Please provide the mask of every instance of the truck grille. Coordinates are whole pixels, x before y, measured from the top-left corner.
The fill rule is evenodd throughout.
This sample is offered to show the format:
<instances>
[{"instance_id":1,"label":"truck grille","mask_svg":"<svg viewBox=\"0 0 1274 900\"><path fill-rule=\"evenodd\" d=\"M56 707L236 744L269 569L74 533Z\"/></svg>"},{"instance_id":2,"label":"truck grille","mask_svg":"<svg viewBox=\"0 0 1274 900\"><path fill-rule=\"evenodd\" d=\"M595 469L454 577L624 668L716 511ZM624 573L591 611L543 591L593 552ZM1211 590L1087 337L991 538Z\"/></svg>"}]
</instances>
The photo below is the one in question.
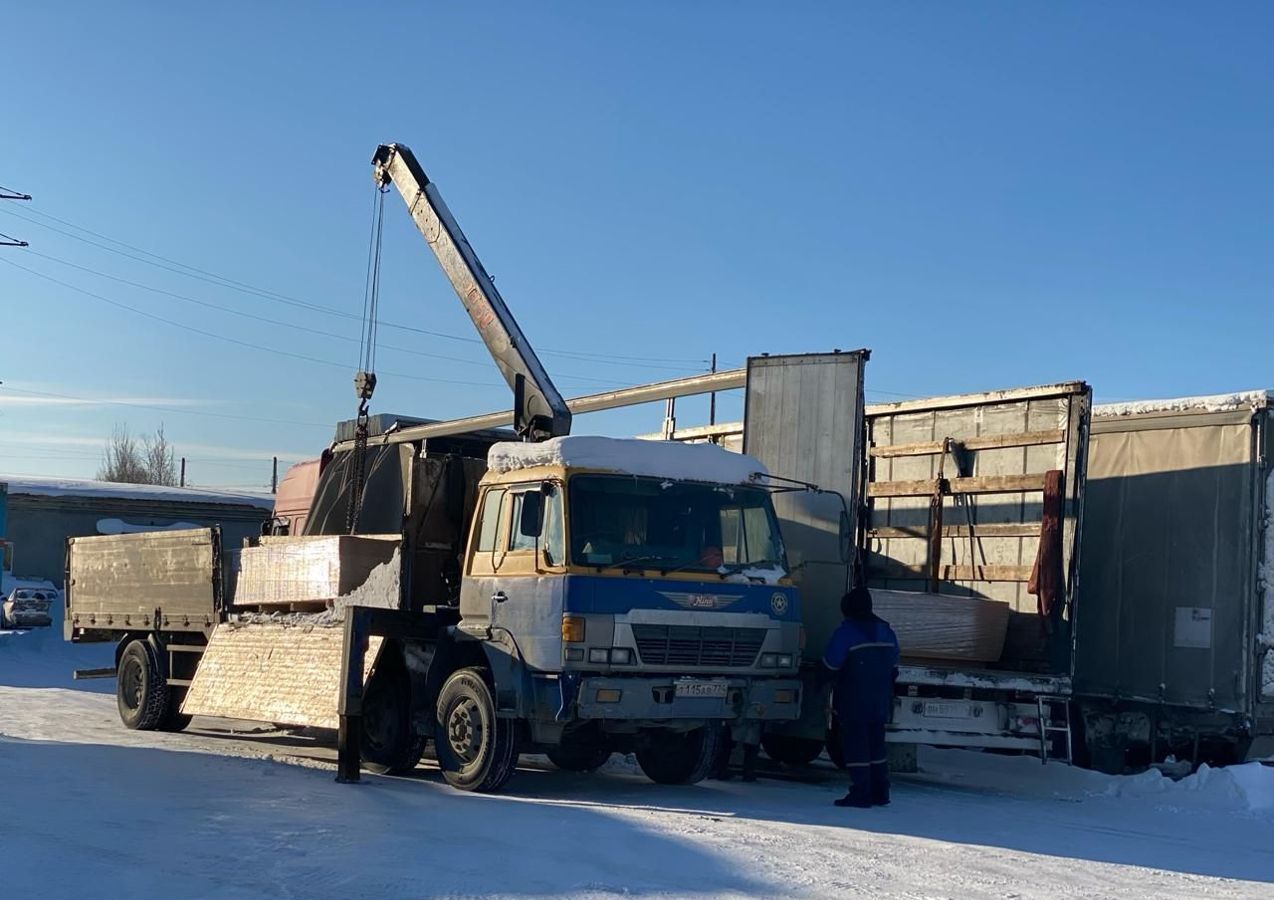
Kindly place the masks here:
<instances>
[{"instance_id":1,"label":"truck grille","mask_svg":"<svg viewBox=\"0 0 1274 900\"><path fill-rule=\"evenodd\" d=\"M712 667L748 667L754 665L765 636L765 629L747 628L681 626L650 624L633 624L632 628L639 655L643 664Z\"/></svg>"}]
</instances>

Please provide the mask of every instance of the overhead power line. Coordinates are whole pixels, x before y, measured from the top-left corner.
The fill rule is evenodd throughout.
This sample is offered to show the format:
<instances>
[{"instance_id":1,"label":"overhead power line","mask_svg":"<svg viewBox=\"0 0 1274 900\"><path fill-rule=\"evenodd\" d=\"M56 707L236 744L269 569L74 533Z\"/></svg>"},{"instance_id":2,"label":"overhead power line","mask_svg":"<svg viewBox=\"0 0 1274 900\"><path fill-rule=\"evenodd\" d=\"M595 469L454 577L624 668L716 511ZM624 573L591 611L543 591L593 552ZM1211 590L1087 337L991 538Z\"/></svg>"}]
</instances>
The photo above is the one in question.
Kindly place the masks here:
<instances>
[{"instance_id":1,"label":"overhead power line","mask_svg":"<svg viewBox=\"0 0 1274 900\"><path fill-rule=\"evenodd\" d=\"M0 187L0 200L12 200L27 201L32 200L31 195ZM0 246L23 247L29 246L27 241L0 232Z\"/></svg>"},{"instance_id":2,"label":"overhead power line","mask_svg":"<svg viewBox=\"0 0 1274 900\"><path fill-rule=\"evenodd\" d=\"M260 322L346 342L358 342L358 338L256 314L202 299L178 293L118 276L34 250L28 250L26 255L31 255L99 277L181 301ZM417 350L412 348L380 343L379 347L397 352L489 369L491 363ZM593 382L612 385L626 385L626 382L560 372L556 377L563 379Z\"/></svg>"},{"instance_id":3,"label":"overhead power line","mask_svg":"<svg viewBox=\"0 0 1274 900\"><path fill-rule=\"evenodd\" d=\"M107 304L185 331L277 356L287 357L348 371L348 364L247 341L186 324L130 305L82 288L6 259L0 258L2 262L50 282ZM395 377L425 382L469 386L499 386L492 382L479 382L437 378L404 373L384 372Z\"/></svg>"},{"instance_id":4,"label":"overhead power line","mask_svg":"<svg viewBox=\"0 0 1274 900\"><path fill-rule=\"evenodd\" d=\"M41 211L29 210L35 214L100 239L96 241L64 230L12 210L1 210L40 227L130 259L187 277L209 282L222 287L308 310L347 319L361 321L359 315L259 287L162 256ZM537 348L540 353L578 359L592 362L671 370L673 366L656 364L669 363L687 365L707 365L707 359L628 356L609 353L545 348ZM384 327L466 343L480 344L482 339L432 330L390 321L381 321ZM117 246L109 246L99 241L106 241Z\"/></svg>"}]
</instances>

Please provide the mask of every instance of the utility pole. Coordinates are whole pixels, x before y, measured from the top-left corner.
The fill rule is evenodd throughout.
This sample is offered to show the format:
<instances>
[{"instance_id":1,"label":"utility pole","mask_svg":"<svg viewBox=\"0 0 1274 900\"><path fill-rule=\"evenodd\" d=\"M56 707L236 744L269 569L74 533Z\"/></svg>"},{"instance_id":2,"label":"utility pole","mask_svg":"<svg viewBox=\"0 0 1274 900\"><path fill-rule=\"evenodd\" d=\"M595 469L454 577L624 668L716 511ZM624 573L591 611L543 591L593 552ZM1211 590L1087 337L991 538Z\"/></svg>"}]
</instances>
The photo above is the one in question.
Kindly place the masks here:
<instances>
[{"instance_id":1,"label":"utility pole","mask_svg":"<svg viewBox=\"0 0 1274 900\"><path fill-rule=\"evenodd\" d=\"M715 425L716 415L716 393L712 392L710 395L709 420L709 425ZM711 364L710 373L716 373L717 369L717 355L714 351L711 356Z\"/></svg>"},{"instance_id":2,"label":"utility pole","mask_svg":"<svg viewBox=\"0 0 1274 900\"><path fill-rule=\"evenodd\" d=\"M273 456L273 464L271 486L271 494L277 494L278 475L278 456Z\"/></svg>"},{"instance_id":3,"label":"utility pole","mask_svg":"<svg viewBox=\"0 0 1274 900\"><path fill-rule=\"evenodd\" d=\"M10 200L29 201L32 199L31 195L13 191L0 186L0 200ZM29 246L28 242L0 233L0 246L25 247Z\"/></svg>"},{"instance_id":4,"label":"utility pole","mask_svg":"<svg viewBox=\"0 0 1274 900\"><path fill-rule=\"evenodd\" d=\"M186 458L183 456L180 460L180 474L179 487L185 487L186 481Z\"/></svg>"}]
</instances>

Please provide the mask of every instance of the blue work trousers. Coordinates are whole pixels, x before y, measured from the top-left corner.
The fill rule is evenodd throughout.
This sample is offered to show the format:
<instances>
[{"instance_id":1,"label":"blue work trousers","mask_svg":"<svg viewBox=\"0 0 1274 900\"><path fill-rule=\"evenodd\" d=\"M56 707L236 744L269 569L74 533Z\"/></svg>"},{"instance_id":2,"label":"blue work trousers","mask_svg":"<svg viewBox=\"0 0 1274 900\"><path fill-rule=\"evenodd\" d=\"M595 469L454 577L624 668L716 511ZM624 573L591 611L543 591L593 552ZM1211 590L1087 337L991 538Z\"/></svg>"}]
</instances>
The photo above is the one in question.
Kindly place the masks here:
<instances>
[{"instance_id":1,"label":"blue work trousers","mask_svg":"<svg viewBox=\"0 0 1274 900\"><path fill-rule=\"evenodd\" d=\"M881 805L889 803L890 785L885 746L885 722L861 722L840 720L839 726L845 762L851 780L850 797L855 803Z\"/></svg>"}]
</instances>

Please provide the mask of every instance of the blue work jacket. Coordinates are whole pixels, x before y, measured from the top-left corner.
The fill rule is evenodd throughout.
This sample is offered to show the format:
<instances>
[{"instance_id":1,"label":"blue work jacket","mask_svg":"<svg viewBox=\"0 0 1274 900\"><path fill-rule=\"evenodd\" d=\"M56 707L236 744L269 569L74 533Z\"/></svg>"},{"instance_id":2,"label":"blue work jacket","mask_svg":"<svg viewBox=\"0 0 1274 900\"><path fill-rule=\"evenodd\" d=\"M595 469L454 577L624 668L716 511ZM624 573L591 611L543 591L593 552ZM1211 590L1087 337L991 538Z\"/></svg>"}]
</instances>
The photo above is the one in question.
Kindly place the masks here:
<instances>
[{"instance_id":1,"label":"blue work jacket","mask_svg":"<svg viewBox=\"0 0 1274 900\"><path fill-rule=\"evenodd\" d=\"M839 718L847 722L887 722L891 717L893 701L893 685L900 654L897 637L888 623L874 616L870 619L845 619L829 639L822 663L832 672L834 708Z\"/></svg>"}]
</instances>

